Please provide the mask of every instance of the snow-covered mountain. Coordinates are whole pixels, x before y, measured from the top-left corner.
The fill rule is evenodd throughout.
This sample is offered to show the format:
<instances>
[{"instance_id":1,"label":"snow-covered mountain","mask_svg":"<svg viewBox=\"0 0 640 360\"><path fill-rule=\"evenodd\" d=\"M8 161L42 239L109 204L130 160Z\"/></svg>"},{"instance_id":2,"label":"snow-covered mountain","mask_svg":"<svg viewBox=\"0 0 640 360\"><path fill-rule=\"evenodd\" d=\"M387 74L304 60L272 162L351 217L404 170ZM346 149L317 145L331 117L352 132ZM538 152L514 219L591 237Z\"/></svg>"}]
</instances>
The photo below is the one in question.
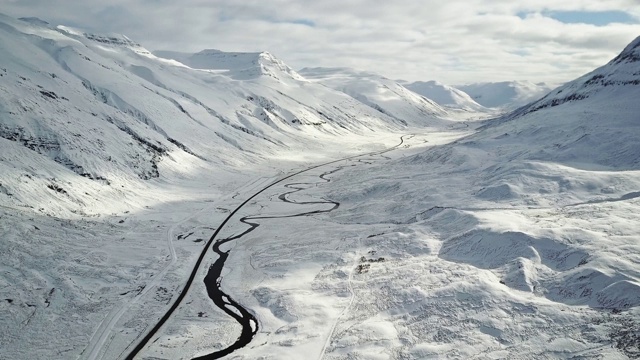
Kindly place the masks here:
<instances>
[{"instance_id":1,"label":"snow-covered mountain","mask_svg":"<svg viewBox=\"0 0 640 360\"><path fill-rule=\"evenodd\" d=\"M175 60L194 69L215 70L221 71L221 73L238 80L247 80L267 75L279 79L285 79L290 78L296 80L305 80L299 75L283 62L267 52L251 53L224 52L219 50L209 49L194 54L169 51L157 51L153 54L162 58L171 59Z\"/></svg>"},{"instance_id":2,"label":"snow-covered mountain","mask_svg":"<svg viewBox=\"0 0 640 360\"><path fill-rule=\"evenodd\" d=\"M638 94L640 82L640 37L628 45L622 52L607 64L577 79L555 89L541 99L515 112L509 118L520 117L529 113L570 103L589 106L600 105L605 102L618 100L625 102ZM591 101L583 101L589 99Z\"/></svg>"},{"instance_id":3,"label":"snow-covered mountain","mask_svg":"<svg viewBox=\"0 0 640 360\"><path fill-rule=\"evenodd\" d=\"M564 269L557 269L553 276L544 276L542 267L522 268L518 281L533 283L538 281L550 299L575 304L587 304L593 307L627 309L640 306L640 264L634 256L611 247L626 244L625 236L638 237L627 230L638 225L638 219L629 219L626 214L639 206L636 198L640 197L638 174L640 170L640 117L640 36L617 56L605 65L554 90L543 98L483 126L478 133L458 142L452 158L462 157L484 163L478 183L484 185L475 195L486 200L509 201L523 201L533 208L551 206L558 211L564 211L570 223L594 230L593 236L577 242L572 251L583 251L588 258ZM570 238L571 229L558 229L557 238ZM603 229L613 223L613 233ZM636 242L631 253L639 251ZM601 219L598 213L607 215Z\"/></svg>"},{"instance_id":4,"label":"snow-covered mountain","mask_svg":"<svg viewBox=\"0 0 640 360\"><path fill-rule=\"evenodd\" d=\"M414 92L432 100L441 105L444 106L481 112L489 110L479 104L463 91L448 85L433 80L424 82L420 81L404 84L405 87Z\"/></svg>"},{"instance_id":5,"label":"snow-covered mountain","mask_svg":"<svg viewBox=\"0 0 640 360\"><path fill-rule=\"evenodd\" d=\"M408 124L427 126L449 124L435 111L416 112L413 104L397 105L392 117L340 91L304 79L280 60L266 52L242 54L207 50L196 54L160 53L160 58L124 35L91 33L30 18L18 20L0 14L0 239L0 344L0 358L17 359L42 358L116 358L154 323L178 294L204 244L231 209L261 187L295 168L395 145ZM65 337L51 339L53 333L65 333ZM212 307L205 294L203 306Z\"/></svg>"},{"instance_id":6,"label":"snow-covered mountain","mask_svg":"<svg viewBox=\"0 0 640 360\"><path fill-rule=\"evenodd\" d=\"M179 61L157 57L122 34L96 35L61 26L52 27L41 21L21 21L2 16L0 20L0 60L2 81L0 85L0 138L4 160L0 164L3 176L1 196L4 203L19 206L33 206L45 199L51 199L52 207L63 203L78 211L87 205L85 192L104 194L109 199L113 190L140 180L157 178L163 174L182 173L189 167L204 168L220 165L224 169L264 159L284 150L313 146L307 139L362 134L375 130L399 129L410 123L423 125L441 123L433 117L442 113L425 109L418 120L411 111L387 115L345 94L306 80L269 53L227 53L209 50L194 54L160 53ZM30 188L24 185L22 178L29 175ZM73 185L77 179L83 186Z\"/></svg>"},{"instance_id":7,"label":"snow-covered mountain","mask_svg":"<svg viewBox=\"0 0 640 360\"><path fill-rule=\"evenodd\" d=\"M455 85L454 87L461 90L467 94L475 101L485 107L498 108L515 109L538 99L548 93L552 88L543 83L534 83L527 81L507 81L503 82L498 82L478 83L463 85Z\"/></svg>"},{"instance_id":8,"label":"snow-covered mountain","mask_svg":"<svg viewBox=\"0 0 640 360\"><path fill-rule=\"evenodd\" d=\"M638 114L640 110L640 63L640 38L633 42L616 57L607 64L554 90L543 98L513 112L486 125L484 130L476 135L503 147L521 147L513 156L559 161L565 163L591 164L608 168L627 169L636 169L640 164L640 145L636 140L640 134ZM524 141L528 146L516 145ZM491 137L497 137L491 141L487 139Z\"/></svg>"},{"instance_id":9,"label":"snow-covered mountain","mask_svg":"<svg viewBox=\"0 0 640 360\"><path fill-rule=\"evenodd\" d=\"M395 349L414 358L445 357L468 358L638 358L640 354L640 238L640 145L640 37L609 63L559 88L538 101L486 124L473 134L399 160L346 173L336 179L330 198L341 202L341 211L334 214L335 221L355 227L364 223L371 229L380 229L361 241L365 250L385 259L385 264L372 264L363 282L385 291L359 290L349 324L335 339L335 351L371 347L371 324L391 323L394 333L386 338L399 339Z\"/></svg>"},{"instance_id":10,"label":"snow-covered mountain","mask_svg":"<svg viewBox=\"0 0 640 360\"><path fill-rule=\"evenodd\" d=\"M304 68L298 72L308 80L322 84L330 88L343 92L382 113L397 119L404 120L413 125L421 125L425 118L440 117L445 117L451 113L430 99L426 98L408 90L397 82L374 73L347 68Z\"/></svg>"},{"instance_id":11,"label":"snow-covered mountain","mask_svg":"<svg viewBox=\"0 0 640 360\"><path fill-rule=\"evenodd\" d=\"M187 359L228 348L241 334L231 298L257 319L248 328L257 332L249 345L232 352L238 358L405 358L636 358L640 356L640 217L640 126L640 37L610 63L513 112L475 127L472 122L456 127L443 117L460 118L454 107L444 107L379 75L347 69L304 69L298 73L269 53L226 53L211 49L194 54L148 51L123 34L96 35L30 18L20 21L0 15L0 345L0 359L123 359L171 307L193 272L195 280L179 306L138 357ZM226 260L217 283L224 292L222 310L212 303L203 280L215 261ZM194 265L214 232L225 240L216 252L206 252L199 268ZM493 90L496 99L508 104L515 94ZM443 101L456 92L441 85Z\"/></svg>"}]
</instances>

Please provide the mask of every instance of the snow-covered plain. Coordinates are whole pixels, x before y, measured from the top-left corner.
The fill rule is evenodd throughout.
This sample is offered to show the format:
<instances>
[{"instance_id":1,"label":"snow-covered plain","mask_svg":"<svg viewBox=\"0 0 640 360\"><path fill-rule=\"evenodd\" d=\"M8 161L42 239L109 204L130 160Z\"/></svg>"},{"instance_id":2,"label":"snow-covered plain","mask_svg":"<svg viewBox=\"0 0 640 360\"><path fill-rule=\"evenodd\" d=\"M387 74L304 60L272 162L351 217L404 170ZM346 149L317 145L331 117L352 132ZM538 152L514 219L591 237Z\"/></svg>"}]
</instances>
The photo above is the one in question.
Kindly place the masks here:
<instances>
[{"instance_id":1,"label":"snow-covered plain","mask_svg":"<svg viewBox=\"0 0 640 360\"><path fill-rule=\"evenodd\" d=\"M238 221L242 216L277 217L260 219L260 228L225 246L231 251L222 278L222 289L257 316L261 328L251 343L228 358L253 359L562 358L632 358L640 356L640 218L640 179L638 139L640 38L608 65L558 89L534 104L489 122L466 122L473 117L443 108L382 77L345 70L308 69L297 73L269 53L241 54L208 50L197 54L151 53L125 37L89 35L70 28L53 28L36 20L22 21L0 17L0 359L123 359L139 338L156 322L176 297L204 243L231 210L261 188L296 170L326 161L391 148L405 135L403 145L389 152L353 158L302 173L254 198L221 232L222 238L241 233L247 226ZM239 335L240 327L210 302L202 278L216 256L211 253L184 302L138 358L187 359L229 346ZM287 216L333 207L323 201L340 202L338 209L306 216Z\"/></svg>"}]
</instances>

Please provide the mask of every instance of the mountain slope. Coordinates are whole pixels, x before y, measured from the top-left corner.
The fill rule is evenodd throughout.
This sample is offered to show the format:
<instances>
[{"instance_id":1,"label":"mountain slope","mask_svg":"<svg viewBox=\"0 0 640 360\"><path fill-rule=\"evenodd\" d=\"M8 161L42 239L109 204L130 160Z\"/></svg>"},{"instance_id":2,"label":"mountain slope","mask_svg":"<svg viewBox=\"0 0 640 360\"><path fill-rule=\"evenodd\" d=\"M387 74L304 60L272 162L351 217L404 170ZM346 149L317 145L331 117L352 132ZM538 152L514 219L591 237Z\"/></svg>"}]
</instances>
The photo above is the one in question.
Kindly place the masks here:
<instances>
[{"instance_id":1,"label":"mountain slope","mask_svg":"<svg viewBox=\"0 0 640 360\"><path fill-rule=\"evenodd\" d=\"M275 78L285 78L290 77L296 80L303 80L303 78L287 65L267 52L253 53L243 53L223 52L219 50L209 49L194 54L169 51L157 51L153 53L157 56L163 58L175 60L194 69L215 70L219 70L224 74L235 79L242 80L246 80L256 78L264 75L271 76Z\"/></svg>"},{"instance_id":2,"label":"mountain slope","mask_svg":"<svg viewBox=\"0 0 640 360\"><path fill-rule=\"evenodd\" d=\"M517 153L519 157L526 156L530 158L559 161L570 164L590 164L607 168L628 169L638 169L640 165L640 147L636 140L640 134L640 124L637 115L640 110L640 104L637 100L640 96L640 38L634 41L609 63L587 74L556 89L541 99L517 110L488 124L484 130L475 136L505 148L518 146L519 142L526 141L530 146Z\"/></svg>"},{"instance_id":3,"label":"mountain slope","mask_svg":"<svg viewBox=\"0 0 640 360\"><path fill-rule=\"evenodd\" d=\"M478 132L443 146L437 146L386 164L353 171L336 178L330 198L341 202L341 211L332 215L336 222L355 227L366 223L372 234L360 239L362 252L386 260L366 267L365 282L386 290L382 292L359 287L347 327L333 338L335 355L345 346L352 350L366 348L377 333L370 325L387 323L394 332L385 333L390 348L417 358L440 357L473 358L638 358L640 354L640 234L640 146L640 37L608 64L563 86L542 99L483 126Z\"/></svg>"},{"instance_id":4,"label":"mountain slope","mask_svg":"<svg viewBox=\"0 0 640 360\"><path fill-rule=\"evenodd\" d=\"M68 27L55 27L37 19L18 20L0 15L0 238L0 344L0 358L19 359L117 358L155 322L178 294L210 235L237 205L260 188L295 169L396 144L408 121L386 115L343 93L303 79L276 58L265 53L233 54L206 51L183 62L157 57L127 37L116 34L91 34ZM197 300L211 320L217 311L204 293ZM213 336L213 347L222 346L235 329L223 326L224 336ZM440 124L439 118L422 117L422 124ZM204 291L202 281L196 281L194 293ZM202 269L216 256L208 253ZM258 211L250 202L248 211Z\"/></svg>"},{"instance_id":5,"label":"mountain slope","mask_svg":"<svg viewBox=\"0 0 640 360\"><path fill-rule=\"evenodd\" d=\"M108 199L114 188L149 185L139 181L159 178L164 173L167 177L206 168L222 166L221 172L300 147L322 146L320 141L310 143L306 139L369 133L375 130L396 130L404 127L405 120L383 114L342 93L306 81L277 59L267 53L243 54L206 51L182 60L196 67L208 67L216 70L193 69L175 61L158 58L136 43L121 35L95 35L65 27L50 27L43 22L15 20L4 16L0 18L0 58L2 81L0 85L0 135L3 151L3 189L0 194L4 202L13 206L31 206L49 198L55 208L61 202L76 210L84 207L85 193L104 193ZM26 174L34 178L34 186L29 190L18 180ZM77 180L86 185L91 191L70 185ZM38 162L28 165L20 162L26 152L30 161ZM24 172L27 167L43 170ZM55 169L55 175L47 174L48 169Z\"/></svg>"},{"instance_id":6,"label":"mountain slope","mask_svg":"<svg viewBox=\"0 0 640 360\"><path fill-rule=\"evenodd\" d=\"M450 113L432 100L420 96L394 81L373 73L346 68L304 68L298 72L308 80L322 84L328 87L342 92L373 108L381 113L406 122L411 125L418 126L428 125L432 117L447 117Z\"/></svg>"},{"instance_id":7,"label":"mountain slope","mask_svg":"<svg viewBox=\"0 0 640 360\"><path fill-rule=\"evenodd\" d=\"M428 82L416 81L418 82L409 83L404 85L406 88L414 92L432 100L441 105L457 108L466 109L474 111L486 111L488 110L475 101L467 94L461 90L455 88L435 81L426 81Z\"/></svg>"},{"instance_id":8,"label":"mountain slope","mask_svg":"<svg viewBox=\"0 0 640 360\"><path fill-rule=\"evenodd\" d=\"M640 37L631 43L617 56L607 64L577 79L555 89L541 99L516 112L511 118L517 117L543 109L558 106L567 103L580 101L591 98L598 102L615 101L620 97L623 102L628 98L636 95L640 84ZM584 104L593 105L588 102L581 102L577 104Z\"/></svg>"},{"instance_id":9,"label":"mountain slope","mask_svg":"<svg viewBox=\"0 0 640 360\"><path fill-rule=\"evenodd\" d=\"M551 266L557 272L552 275L544 275L541 265L530 271L520 264L521 274L509 279L524 287L522 281L545 288L541 292L551 300L572 304L585 304L597 308L631 309L640 306L640 264L632 254L638 251L637 233L629 232L631 228L639 226L638 219L627 215L638 211L640 156L640 117L640 36L606 65L560 87L541 99L487 124L476 133L434 153L421 155L419 159L443 162L450 165L473 168L476 174L469 188L474 189L474 198L484 202L521 204L533 209L543 209L560 212L569 225L562 227L562 221L549 214L546 230L516 226L518 231L552 234L552 238L587 256L584 261L565 267ZM573 225L594 232L575 244L565 240L575 235ZM466 241L479 241L475 246L482 248L496 245L473 236ZM502 223L497 219L485 219L488 223ZM619 232L606 230L611 223ZM453 258L474 257L469 254L463 256L458 253ZM631 253L621 250L628 245ZM456 245L461 250L464 242ZM509 228L508 223L499 226Z\"/></svg>"},{"instance_id":10,"label":"mountain slope","mask_svg":"<svg viewBox=\"0 0 640 360\"><path fill-rule=\"evenodd\" d=\"M470 95L473 100L485 107L495 107L504 108L511 110L527 104L538 99L550 91L552 89L545 84L536 84L526 81L509 81L503 82L478 83L465 85L456 85L455 87Z\"/></svg>"}]
</instances>

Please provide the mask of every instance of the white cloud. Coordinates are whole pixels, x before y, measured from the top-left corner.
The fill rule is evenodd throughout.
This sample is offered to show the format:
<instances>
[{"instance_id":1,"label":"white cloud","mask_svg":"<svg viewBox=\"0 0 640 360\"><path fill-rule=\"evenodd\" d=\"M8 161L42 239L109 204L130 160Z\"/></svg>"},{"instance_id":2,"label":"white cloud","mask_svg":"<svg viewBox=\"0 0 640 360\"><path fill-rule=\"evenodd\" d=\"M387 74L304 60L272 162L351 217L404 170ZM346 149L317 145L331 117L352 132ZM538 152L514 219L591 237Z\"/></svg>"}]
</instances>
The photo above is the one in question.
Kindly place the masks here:
<instances>
[{"instance_id":1,"label":"white cloud","mask_svg":"<svg viewBox=\"0 0 640 360\"><path fill-rule=\"evenodd\" d=\"M229 51L270 51L295 68L310 66L349 66L377 72L389 77L416 80L436 79L448 83L520 79L555 82L570 80L601 65L614 56L628 43L640 34L640 20L636 24L611 24L604 26L581 24L566 24L542 15L545 11L624 11L639 19L637 0L578 0L561 3L554 0L517 1L505 0L425 1L405 0L392 2L375 0L336 1L247 0L242 2L195 0L174 1L162 0L111 1L107 4L97 1L0 0L2 11L15 16L37 16L55 23L69 24L106 32L121 32L149 48L195 51L205 48L216 48Z\"/></svg>"}]
</instances>

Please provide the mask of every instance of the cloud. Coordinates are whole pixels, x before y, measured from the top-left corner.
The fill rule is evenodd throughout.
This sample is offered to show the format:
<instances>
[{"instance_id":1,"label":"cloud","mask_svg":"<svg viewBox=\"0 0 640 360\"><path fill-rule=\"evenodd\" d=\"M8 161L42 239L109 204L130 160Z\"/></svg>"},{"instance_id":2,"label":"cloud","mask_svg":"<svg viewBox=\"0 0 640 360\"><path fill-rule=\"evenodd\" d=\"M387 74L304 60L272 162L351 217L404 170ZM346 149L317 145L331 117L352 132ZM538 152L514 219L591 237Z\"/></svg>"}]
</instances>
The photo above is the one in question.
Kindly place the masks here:
<instances>
[{"instance_id":1,"label":"cloud","mask_svg":"<svg viewBox=\"0 0 640 360\"><path fill-rule=\"evenodd\" d=\"M2 11L14 16L38 16L50 22L80 27L99 32L120 32L151 49L169 49L183 51L196 51L206 48L215 48L227 51L255 51L268 50L296 69L308 66L347 66L377 72L388 77L415 80L438 80L449 84L517 79L557 83L573 79L608 61L640 34L640 11L635 0L577 0L561 3L554 0L511 0L419 1L342 0L306 1L274 0L233 2L218 0L184 0L180 2L164 0L104 1L88 0L81 2L67 0L0 0ZM613 14L628 21L622 22L608 22L597 13ZM585 12L589 13L591 24L578 22L575 17ZM556 14L572 14L571 21L566 19Z\"/></svg>"}]
</instances>

